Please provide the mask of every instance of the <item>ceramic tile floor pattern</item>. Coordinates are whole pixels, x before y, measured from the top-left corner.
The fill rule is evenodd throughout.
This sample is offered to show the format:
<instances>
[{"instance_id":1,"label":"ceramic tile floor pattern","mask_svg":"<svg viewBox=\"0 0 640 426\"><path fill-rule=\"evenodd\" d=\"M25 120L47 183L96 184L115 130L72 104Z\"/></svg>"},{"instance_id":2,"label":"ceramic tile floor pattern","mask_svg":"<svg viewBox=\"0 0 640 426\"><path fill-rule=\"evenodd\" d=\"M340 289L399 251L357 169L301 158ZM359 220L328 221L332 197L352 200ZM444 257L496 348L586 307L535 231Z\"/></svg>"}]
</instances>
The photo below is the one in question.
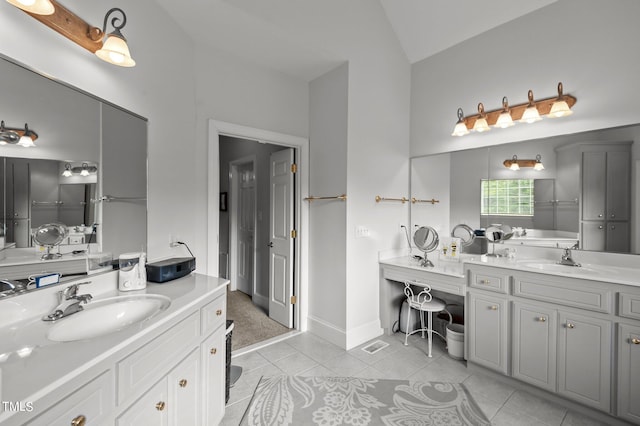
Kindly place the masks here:
<instances>
[{"instance_id":1,"label":"ceramic tile floor pattern","mask_svg":"<svg viewBox=\"0 0 640 426\"><path fill-rule=\"evenodd\" d=\"M482 374L468 371L464 363L448 357L442 341L434 339L433 358L426 357L426 341L417 336L412 336L408 346L403 345L404 335L382 336L373 340L383 340L390 345L374 354L369 354L361 349L365 345L346 351L310 333L302 333L291 338L239 356L232 359L232 364L243 367L242 375L231 391L222 425L237 426L241 420L255 388L262 376L283 374L309 376L347 376L389 379L407 379L421 381L444 381L464 383L485 414L495 426L543 425L554 426L587 426L604 424L528 393L511 387Z\"/></svg>"}]
</instances>

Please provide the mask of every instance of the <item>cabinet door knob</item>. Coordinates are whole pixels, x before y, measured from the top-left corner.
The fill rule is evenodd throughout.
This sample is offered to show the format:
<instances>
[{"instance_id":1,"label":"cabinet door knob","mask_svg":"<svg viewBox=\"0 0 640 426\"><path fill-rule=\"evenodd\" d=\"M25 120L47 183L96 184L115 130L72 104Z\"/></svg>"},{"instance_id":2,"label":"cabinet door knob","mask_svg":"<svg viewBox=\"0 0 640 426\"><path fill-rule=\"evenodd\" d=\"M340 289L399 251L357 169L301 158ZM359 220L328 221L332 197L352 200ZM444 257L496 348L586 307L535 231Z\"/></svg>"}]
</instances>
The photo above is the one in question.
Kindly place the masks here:
<instances>
[{"instance_id":1,"label":"cabinet door knob","mask_svg":"<svg viewBox=\"0 0 640 426\"><path fill-rule=\"evenodd\" d=\"M221 309L217 309L219 310L216 310L216 316L221 316L223 312Z\"/></svg>"},{"instance_id":2,"label":"cabinet door knob","mask_svg":"<svg viewBox=\"0 0 640 426\"><path fill-rule=\"evenodd\" d=\"M541 322L546 322L546 317L541 316L541 317L538 318L538 321Z\"/></svg>"},{"instance_id":3,"label":"cabinet door knob","mask_svg":"<svg viewBox=\"0 0 640 426\"><path fill-rule=\"evenodd\" d=\"M187 382L188 383L186 379L181 379L179 382L179 386L183 388L187 386Z\"/></svg>"},{"instance_id":4,"label":"cabinet door knob","mask_svg":"<svg viewBox=\"0 0 640 426\"><path fill-rule=\"evenodd\" d=\"M496 311L498 310L498 306L494 305L492 305L491 307L490 305L490 310Z\"/></svg>"},{"instance_id":5,"label":"cabinet door knob","mask_svg":"<svg viewBox=\"0 0 640 426\"><path fill-rule=\"evenodd\" d=\"M576 328L575 327L575 325L571 323L567 322L566 327L570 329Z\"/></svg>"},{"instance_id":6,"label":"cabinet door knob","mask_svg":"<svg viewBox=\"0 0 640 426\"><path fill-rule=\"evenodd\" d=\"M639 345L640 343L640 339L636 338L632 338L631 341L632 344Z\"/></svg>"},{"instance_id":7,"label":"cabinet door knob","mask_svg":"<svg viewBox=\"0 0 640 426\"><path fill-rule=\"evenodd\" d=\"M165 407L165 402L163 401L159 401L155 406L155 408L159 411L163 411Z\"/></svg>"},{"instance_id":8,"label":"cabinet door knob","mask_svg":"<svg viewBox=\"0 0 640 426\"><path fill-rule=\"evenodd\" d=\"M215 348L211 348L210 350L210 354L213 355L215 355L217 353L217 349Z\"/></svg>"},{"instance_id":9,"label":"cabinet door knob","mask_svg":"<svg viewBox=\"0 0 640 426\"><path fill-rule=\"evenodd\" d=\"M601 217L599 218L603 217L603 214L599 214L598 217Z\"/></svg>"},{"instance_id":10,"label":"cabinet door knob","mask_svg":"<svg viewBox=\"0 0 640 426\"><path fill-rule=\"evenodd\" d=\"M71 422L71 426L85 426L86 422L86 417L83 415L78 415L78 416L74 418Z\"/></svg>"},{"instance_id":11,"label":"cabinet door knob","mask_svg":"<svg viewBox=\"0 0 640 426\"><path fill-rule=\"evenodd\" d=\"M615 214L611 214L611 218L615 218Z\"/></svg>"},{"instance_id":12,"label":"cabinet door knob","mask_svg":"<svg viewBox=\"0 0 640 426\"><path fill-rule=\"evenodd\" d=\"M600 225L599 224L598 229L603 229L603 227L604 226Z\"/></svg>"},{"instance_id":13,"label":"cabinet door knob","mask_svg":"<svg viewBox=\"0 0 640 426\"><path fill-rule=\"evenodd\" d=\"M611 229L614 230L616 229L614 224L613 226L612 224Z\"/></svg>"}]
</instances>

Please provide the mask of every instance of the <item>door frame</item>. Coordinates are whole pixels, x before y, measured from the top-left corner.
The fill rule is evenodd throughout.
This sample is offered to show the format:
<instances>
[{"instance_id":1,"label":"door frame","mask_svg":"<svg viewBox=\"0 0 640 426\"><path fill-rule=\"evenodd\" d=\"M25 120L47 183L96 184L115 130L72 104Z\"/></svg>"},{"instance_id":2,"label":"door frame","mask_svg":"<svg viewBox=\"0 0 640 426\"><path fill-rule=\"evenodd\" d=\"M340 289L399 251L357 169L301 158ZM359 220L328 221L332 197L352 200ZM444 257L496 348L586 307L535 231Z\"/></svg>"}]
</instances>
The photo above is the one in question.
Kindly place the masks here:
<instances>
[{"instance_id":1,"label":"door frame","mask_svg":"<svg viewBox=\"0 0 640 426\"><path fill-rule=\"evenodd\" d=\"M296 227L298 231L294 249L295 260L294 267L294 293L297 297L297 302L294 308L294 327L300 331L306 331L308 327L307 320L308 314L309 254L309 208L308 203L303 202L303 194L309 194L309 140L306 138L210 119L208 125L208 167L207 190L208 194L207 237L207 274L211 276L219 276L219 207L220 179L219 139L221 135L258 141L286 147L295 148L295 161L298 166L298 170L294 177L295 183L295 195L294 199Z\"/></svg>"},{"instance_id":2,"label":"door frame","mask_svg":"<svg viewBox=\"0 0 640 426\"><path fill-rule=\"evenodd\" d=\"M255 177L254 182L254 236L253 257L253 267L251 285L251 297L256 293L256 260L257 256L256 237L256 209L257 187L257 159L256 155L249 155L229 162L230 187L229 220L229 247L228 251L229 261L229 270L228 275L230 280L236 278L238 270L236 241L238 234L238 216L238 206L239 182L237 179L237 170L239 166L251 163L253 171ZM237 290L237 282L232 280L230 286L231 291Z\"/></svg>"}]
</instances>

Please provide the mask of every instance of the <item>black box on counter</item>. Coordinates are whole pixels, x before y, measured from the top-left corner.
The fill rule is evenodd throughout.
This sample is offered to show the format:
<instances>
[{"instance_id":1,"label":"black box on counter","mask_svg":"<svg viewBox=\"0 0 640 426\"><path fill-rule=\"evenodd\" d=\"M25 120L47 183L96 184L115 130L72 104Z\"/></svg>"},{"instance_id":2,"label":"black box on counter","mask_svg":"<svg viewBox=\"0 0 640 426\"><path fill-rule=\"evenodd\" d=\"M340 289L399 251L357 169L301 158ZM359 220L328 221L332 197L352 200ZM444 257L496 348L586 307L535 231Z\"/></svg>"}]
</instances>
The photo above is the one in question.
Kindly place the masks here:
<instances>
[{"instance_id":1,"label":"black box on counter","mask_svg":"<svg viewBox=\"0 0 640 426\"><path fill-rule=\"evenodd\" d=\"M480 255L488 253L488 243L486 237L482 236L476 236L473 241L469 246L463 247L463 253L472 254L478 254Z\"/></svg>"},{"instance_id":2,"label":"black box on counter","mask_svg":"<svg viewBox=\"0 0 640 426\"><path fill-rule=\"evenodd\" d=\"M195 270L196 261L194 257L187 257L185 258L172 258L154 262L152 263L147 263L146 267L147 281L159 283L162 283L186 276Z\"/></svg>"}]
</instances>

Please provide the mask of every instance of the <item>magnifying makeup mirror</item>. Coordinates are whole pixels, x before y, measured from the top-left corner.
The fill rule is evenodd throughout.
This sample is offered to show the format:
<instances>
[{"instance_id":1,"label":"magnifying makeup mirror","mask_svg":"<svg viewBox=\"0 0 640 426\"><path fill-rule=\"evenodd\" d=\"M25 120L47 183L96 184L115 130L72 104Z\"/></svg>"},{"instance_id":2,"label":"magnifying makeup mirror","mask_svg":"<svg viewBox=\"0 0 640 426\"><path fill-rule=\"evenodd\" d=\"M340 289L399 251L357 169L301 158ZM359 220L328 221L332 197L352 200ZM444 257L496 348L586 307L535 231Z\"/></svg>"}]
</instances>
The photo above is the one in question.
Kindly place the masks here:
<instances>
[{"instance_id":1,"label":"magnifying makeup mirror","mask_svg":"<svg viewBox=\"0 0 640 426\"><path fill-rule=\"evenodd\" d=\"M452 229L451 236L455 238L459 238L461 243L462 247L467 247L474 243L475 238L475 234L473 229L469 226L465 224L458 224Z\"/></svg>"},{"instance_id":2,"label":"magnifying makeup mirror","mask_svg":"<svg viewBox=\"0 0 640 426\"><path fill-rule=\"evenodd\" d=\"M59 253L51 253L51 249L56 246L59 246L68 235L68 229L66 225L59 223L50 223L48 224L44 224L37 228L33 235L33 240L38 244L46 248L46 253L40 258L43 260L49 260L63 256Z\"/></svg>"},{"instance_id":3,"label":"magnifying makeup mirror","mask_svg":"<svg viewBox=\"0 0 640 426\"><path fill-rule=\"evenodd\" d=\"M485 232L485 236L488 241L492 243L493 248L491 253L486 255L492 257L500 257L500 255L495 253L495 247L496 243L499 243L504 240L505 233L502 227L503 226L493 225L486 228Z\"/></svg>"},{"instance_id":4,"label":"magnifying makeup mirror","mask_svg":"<svg viewBox=\"0 0 640 426\"><path fill-rule=\"evenodd\" d=\"M434 265L427 257L427 253L434 251L438 247L439 241L439 237L437 232L434 228L427 226L421 226L414 232L413 239L415 244L417 248L424 252L424 259L422 260L420 265L424 267L433 267Z\"/></svg>"}]
</instances>

